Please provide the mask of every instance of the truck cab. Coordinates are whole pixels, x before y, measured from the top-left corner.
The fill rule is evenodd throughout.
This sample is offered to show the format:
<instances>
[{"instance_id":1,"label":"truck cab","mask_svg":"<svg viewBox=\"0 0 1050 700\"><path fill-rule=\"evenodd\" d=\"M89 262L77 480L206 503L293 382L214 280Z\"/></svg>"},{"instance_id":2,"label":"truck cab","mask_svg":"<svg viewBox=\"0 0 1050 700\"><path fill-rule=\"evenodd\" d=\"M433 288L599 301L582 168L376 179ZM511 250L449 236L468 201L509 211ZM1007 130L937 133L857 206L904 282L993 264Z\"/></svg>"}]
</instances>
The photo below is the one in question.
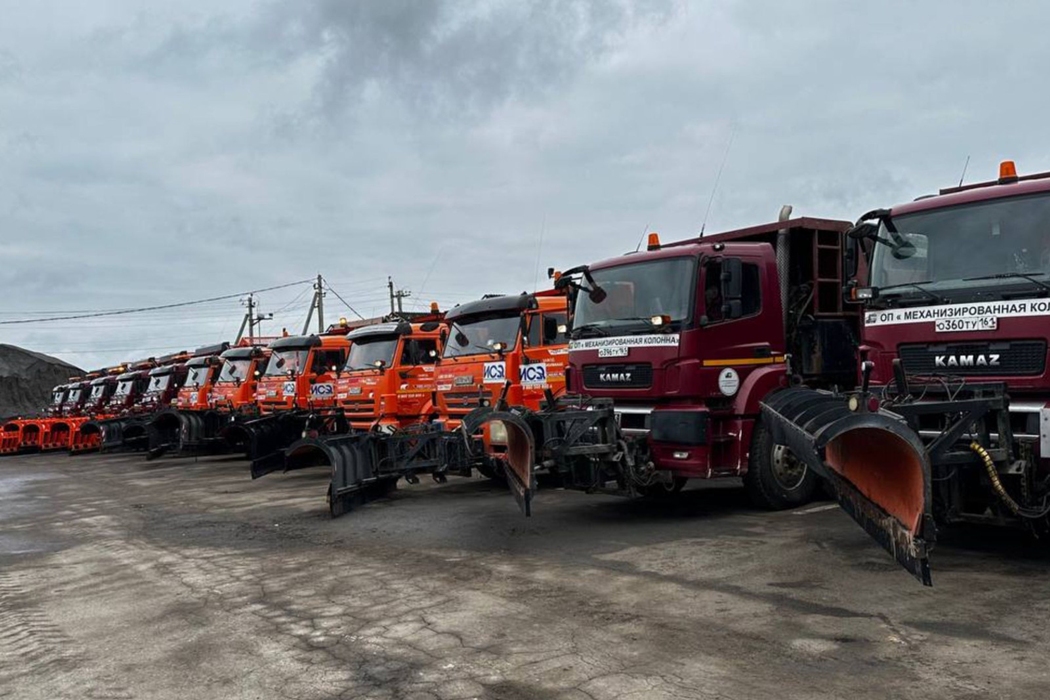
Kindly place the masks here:
<instances>
[{"instance_id":1,"label":"truck cab","mask_svg":"<svg viewBox=\"0 0 1050 700\"><path fill-rule=\"evenodd\" d=\"M633 464L651 464L656 474L635 480L633 491L661 493L680 489L688 479L743 476L755 501L768 508L786 508L806 502L815 492L817 477L772 440L759 421L761 399L794 381L812 381L824 386L850 387L856 382L855 344L858 313L842 300L842 239L849 222L787 217L778 222L665 244L653 233L646 249L566 272L585 275L583 286L574 283L569 359L570 393L611 403ZM589 471L582 486L593 484Z\"/></svg>"},{"instance_id":2,"label":"truck cab","mask_svg":"<svg viewBox=\"0 0 1050 700\"><path fill-rule=\"evenodd\" d=\"M207 346L197 349L186 363L186 376L172 405L176 409L184 411L202 411L207 409L210 391L218 376L220 364L219 355L230 347L226 342L212 346Z\"/></svg>"},{"instance_id":3,"label":"truck cab","mask_svg":"<svg viewBox=\"0 0 1050 700\"><path fill-rule=\"evenodd\" d=\"M116 387L105 404L103 413L110 415L117 415L132 412L136 412L142 408L140 404L145 397L145 392L150 382L149 373L152 363L143 363L135 366L130 370L122 373L116 377Z\"/></svg>"},{"instance_id":4,"label":"truck cab","mask_svg":"<svg viewBox=\"0 0 1050 700\"><path fill-rule=\"evenodd\" d=\"M540 293L489 297L457 306L446 314L448 334L435 375L437 408L453 429L473 409L494 405L508 383L506 400L509 405L538 409L548 389L556 396L564 393L567 352L567 299L563 293L552 290Z\"/></svg>"},{"instance_id":5,"label":"truck cab","mask_svg":"<svg viewBox=\"0 0 1050 700\"><path fill-rule=\"evenodd\" d=\"M401 320L365 326L352 331L346 336L351 345L347 360L335 382L337 404L352 429L367 430L375 426L387 425L395 428L419 422L432 412L435 367L441 352L446 326L438 321L419 323Z\"/></svg>"},{"instance_id":6,"label":"truck cab","mask_svg":"<svg viewBox=\"0 0 1050 700\"><path fill-rule=\"evenodd\" d=\"M226 413L233 412L253 412L256 408L256 396L258 379L267 365L271 352L269 348L259 345L249 345L229 349L220 355L222 364L209 396L209 405L212 410Z\"/></svg>"},{"instance_id":7,"label":"truck cab","mask_svg":"<svg viewBox=\"0 0 1050 700\"><path fill-rule=\"evenodd\" d=\"M144 412L150 412L160 410L166 407L174 401L186 378L188 371L186 364L188 354L184 357L172 358L163 358L159 360L162 364L150 370L148 374L148 382L141 403Z\"/></svg>"},{"instance_id":8,"label":"truck cab","mask_svg":"<svg viewBox=\"0 0 1050 700\"><path fill-rule=\"evenodd\" d=\"M332 408L335 402L335 383L337 370L345 365L350 345L344 332L318 335L292 336L275 340L270 344L271 355L258 380L256 395L256 401L262 414L299 409Z\"/></svg>"},{"instance_id":9,"label":"truck cab","mask_svg":"<svg viewBox=\"0 0 1050 700\"><path fill-rule=\"evenodd\" d=\"M90 415L97 415L104 414L110 399L117 387L117 375L113 373L107 373L90 381L87 398L83 406L84 413Z\"/></svg>"}]
</instances>

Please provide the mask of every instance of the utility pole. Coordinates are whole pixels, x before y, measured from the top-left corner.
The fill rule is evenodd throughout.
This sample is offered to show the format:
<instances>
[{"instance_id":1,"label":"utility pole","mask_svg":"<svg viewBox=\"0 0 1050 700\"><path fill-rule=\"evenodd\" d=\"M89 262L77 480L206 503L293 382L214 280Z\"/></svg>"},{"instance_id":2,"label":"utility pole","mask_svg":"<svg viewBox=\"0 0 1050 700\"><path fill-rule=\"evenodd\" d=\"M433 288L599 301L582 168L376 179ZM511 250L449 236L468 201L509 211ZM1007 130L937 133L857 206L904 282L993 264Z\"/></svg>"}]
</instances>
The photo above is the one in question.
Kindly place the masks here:
<instances>
[{"instance_id":1,"label":"utility pole","mask_svg":"<svg viewBox=\"0 0 1050 700\"><path fill-rule=\"evenodd\" d=\"M254 299L254 294L249 294L247 299L241 301L248 307L239 329L235 343L239 343L244 335L245 328L247 327L249 340L253 345L256 335L256 328L261 326L262 322L273 318L273 314L257 314L256 311L258 304Z\"/></svg>"},{"instance_id":2,"label":"utility pole","mask_svg":"<svg viewBox=\"0 0 1050 700\"><path fill-rule=\"evenodd\" d=\"M388 287L390 298L391 315L403 313L403 299L412 296L410 291L401 289L395 290L392 278L388 276Z\"/></svg>"},{"instance_id":3,"label":"utility pole","mask_svg":"<svg viewBox=\"0 0 1050 700\"><path fill-rule=\"evenodd\" d=\"M305 323L304 324L302 335L307 335L314 311L316 308L318 321L318 333L324 333L323 308L323 299L325 295L323 288L323 277L318 273L314 288L314 293Z\"/></svg>"}]
</instances>

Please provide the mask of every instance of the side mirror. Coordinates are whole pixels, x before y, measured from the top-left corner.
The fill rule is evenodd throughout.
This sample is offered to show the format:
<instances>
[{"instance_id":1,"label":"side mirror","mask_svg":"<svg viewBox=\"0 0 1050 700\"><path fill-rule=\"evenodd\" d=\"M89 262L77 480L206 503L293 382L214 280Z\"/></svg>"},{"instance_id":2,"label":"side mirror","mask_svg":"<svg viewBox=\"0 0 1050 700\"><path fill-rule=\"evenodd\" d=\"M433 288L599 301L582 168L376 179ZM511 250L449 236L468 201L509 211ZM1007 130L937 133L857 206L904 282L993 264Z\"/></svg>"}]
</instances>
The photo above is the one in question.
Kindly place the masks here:
<instances>
[{"instance_id":1,"label":"side mirror","mask_svg":"<svg viewBox=\"0 0 1050 700\"><path fill-rule=\"evenodd\" d=\"M589 290L588 295L590 301L596 304L602 303L607 297L606 291L602 288L597 286Z\"/></svg>"},{"instance_id":2,"label":"side mirror","mask_svg":"<svg viewBox=\"0 0 1050 700\"><path fill-rule=\"evenodd\" d=\"M457 344L461 347L467 347L470 343L469 338L461 331L457 331L454 337Z\"/></svg>"},{"instance_id":3,"label":"side mirror","mask_svg":"<svg viewBox=\"0 0 1050 700\"><path fill-rule=\"evenodd\" d=\"M854 241L876 238L879 226L878 224L869 221L865 221L848 229L846 233L846 237Z\"/></svg>"},{"instance_id":4,"label":"side mirror","mask_svg":"<svg viewBox=\"0 0 1050 700\"><path fill-rule=\"evenodd\" d=\"M730 319L740 318L743 314L742 303L742 264L739 258L723 258L722 263L721 281L723 304L723 314L725 318Z\"/></svg>"},{"instance_id":5,"label":"side mirror","mask_svg":"<svg viewBox=\"0 0 1050 700\"><path fill-rule=\"evenodd\" d=\"M559 333L559 325L557 319L552 317L543 317L543 344L551 344L556 340Z\"/></svg>"}]
</instances>

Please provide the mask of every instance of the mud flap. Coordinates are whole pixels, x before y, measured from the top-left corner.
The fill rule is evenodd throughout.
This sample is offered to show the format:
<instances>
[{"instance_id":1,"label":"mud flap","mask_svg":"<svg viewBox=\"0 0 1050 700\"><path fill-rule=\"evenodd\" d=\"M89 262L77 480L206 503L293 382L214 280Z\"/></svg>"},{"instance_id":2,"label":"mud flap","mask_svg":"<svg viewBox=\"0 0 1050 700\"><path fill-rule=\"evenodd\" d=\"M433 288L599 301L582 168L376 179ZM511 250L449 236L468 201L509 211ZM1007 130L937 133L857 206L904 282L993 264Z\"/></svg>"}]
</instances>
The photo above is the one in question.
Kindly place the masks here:
<instances>
[{"instance_id":1,"label":"mud flap","mask_svg":"<svg viewBox=\"0 0 1050 700\"><path fill-rule=\"evenodd\" d=\"M486 423L501 422L507 430L507 451L500 460L510 490L525 517L531 516L531 504L536 488L536 480L534 467L535 457L535 441L533 431L522 416L512 411L498 411L486 408L478 408L464 417L460 430L464 438L470 443L473 437Z\"/></svg>"},{"instance_id":2,"label":"mud flap","mask_svg":"<svg viewBox=\"0 0 1050 700\"><path fill-rule=\"evenodd\" d=\"M845 397L803 388L793 388L776 393L762 403L761 410L775 441L788 447L794 455L827 480L831 486L841 507L905 568L925 585L932 585L928 554L935 540L935 528L932 517L931 470L928 455L920 438L901 417L887 411L868 412L855 397Z\"/></svg>"}]
</instances>

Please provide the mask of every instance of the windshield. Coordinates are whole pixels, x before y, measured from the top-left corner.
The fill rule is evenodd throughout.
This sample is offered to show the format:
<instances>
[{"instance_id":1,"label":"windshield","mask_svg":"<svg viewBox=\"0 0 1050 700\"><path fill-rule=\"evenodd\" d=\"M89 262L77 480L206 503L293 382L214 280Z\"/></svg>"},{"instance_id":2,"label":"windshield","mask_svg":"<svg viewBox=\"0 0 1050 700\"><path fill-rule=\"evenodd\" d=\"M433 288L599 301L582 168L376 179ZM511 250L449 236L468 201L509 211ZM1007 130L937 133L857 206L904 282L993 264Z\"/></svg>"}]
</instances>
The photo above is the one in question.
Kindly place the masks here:
<instances>
[{"instance_id":1,"label":"windshield","mask_svg":"<svg viewBox=\"0 0 1050 700\"><path fill-rule=\"evenodd\" d=\"M206 384L208 380L211 368L209 365L203 365L199 366L192 366L188 368L188 374L183 387L191 387L198 388Z\"/></svg>"},{"instance_id":2,"label":"windshield","mask_svg":"<svg viewBox=\"0 0 1050 700\"><path fill-rule=\"evenodd\" d=\"M130 393L135 382L134 378L129 379L124 379L119 381L113 396L125 396Z\"/></svg>"},{"instance_id":3,"label":"windshield","mask_svg":"<svg viewBox=\"0 0 1050 700\"><path fill-rule=\"evenodd\" d=\"M505 351L515 348L521 324L520 316L516 315L510 316L487 316L466 318L455 322L451 325L449 339L444 348L443 357L455 357L481 353L495 353L492 347L499 342Z\"/></svg>"},{"instance_id":4,"label":"windshield","mask_svg":"<svg viewBox=\"0 0 1050 700\"><path fill-rule=\"evenodd\" d=\"M392 365L398 342L398 336L390 337L365 338L353 342L345 367L346 371L352 371L375 367L377 362L381 362L388 367Z\"/></svg>"},{"instance_id":5,"label":"windshield","mask_svg":"<svg viewBox=\"0 0 1050 700\"><path fill-rule=\"evenodd\" d=\"M293 371L297 376L306 365L306 361L310 350L306 349L287 349L273 351L264 373L265 376L273 376L286 375L289 371Z\"/></svg>"},{"instance_id":6,"label":"windshield","mask_svg":"<svg viewBox=\"0 0 1050 700\"><path fill-rule=\"evenodd\" d=\"M217 381L225 382L246 381L251 363L251 358L239 358L237 359L226 359L223 365Z\"/></svg>"},{"instance_id":7,"label":"windshield","mask_svg":"<svg viewBox=\"0 0 1050 700\"><path fill-rule=\"evenodd\" d=\"M59 405L63 403L63 399L65 392L62 390L55 390L53 393L52 405Z\"/></svg>"},{"instance_id":8,"label":"windshield","mask_svg":"<svg viewBox=\"0 0 1050 700\"><path fill-rule=\"evenodd\" d=\"M91 399L97 399L101 398L105 390L106 384L102 383L92 385L90 396Z\"/></svg>"},{"instance_id":9,"label":"windshield","mask_svg":"<svg viewBox=\"0 0 1050 700\"><path fill-rule=\"evenodd\" d=\"M158 392L162 391L168 387L170 381L171 375L170 373L167 374L151 376L147 392Z\"/></svg>"},{"instance_id":10,"label":"windshield","mask_svg":"<svg viewBox=\"0 0 1050 700\"><path fill-rule=\"evenodd\" d=\"M79 400L81 392L81 388L78 387L70 390L68 397L67 402L71 404L76 404Z\"/></svg>"},{"instance_id":11,"label":"windshield","mask_svg":"<svg viewBox=\"0 0 1050 700\"><path fill-rule=\"evenodd\" d=\"M696 259L692 257L678 257L623 265L592 271L593 280L606 292L606 298L599 303L593 302L588 295L581 293L577 298L573 322L574 329L589 325L599 326L622 320L647 320L656 315L669 316L672 323L690 319L695 282Z\"/></svg>"},{"instance_id":12,"label":"windshield","mask_svg":"<svg viewBox=\"0 0 1050 700\"><path fill-rule=\"evenodd\" d=\"M972 279L982 277L1031 275L1042 281L1050 271L1050 193L1033 196L1018 197L921 212L892 218L891 224L903 246L876 244L872 254L870 285L885 290L897 289L898 293L922 296L922 289L907 286L922 283L924 287L934 288L987 287L989 282L977 282ZM895 234L882 222L878 236L892 242Z\"/></svg>"}]
</instances>

